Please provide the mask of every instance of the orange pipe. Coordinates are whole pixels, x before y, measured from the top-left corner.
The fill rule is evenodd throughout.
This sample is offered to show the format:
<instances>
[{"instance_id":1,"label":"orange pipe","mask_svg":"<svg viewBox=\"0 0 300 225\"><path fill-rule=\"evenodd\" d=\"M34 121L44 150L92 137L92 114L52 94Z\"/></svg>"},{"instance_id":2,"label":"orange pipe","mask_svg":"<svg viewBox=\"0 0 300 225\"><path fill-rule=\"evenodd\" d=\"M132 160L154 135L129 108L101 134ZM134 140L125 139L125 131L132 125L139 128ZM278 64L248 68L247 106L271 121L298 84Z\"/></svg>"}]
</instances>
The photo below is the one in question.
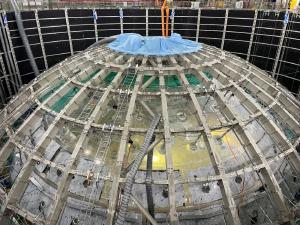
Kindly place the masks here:
<instances>
[{"instance_id":1,"label":"orange pipe","mask_svg":"<svg viewBox=\"0 0 300 225\"><path fill-rule=\"evenodd\" d=\"M165 34L167 38L168 36L168 32L169 28L168 24L169 18L169 8L170 7L166 6L166 21Z\"/></svg>"},{"instance_id":2,"label":"orange pipe","mask_svg":"<svg viewBox=\"0 0 300 225\"><path fill-rule=\"evenodd\" d=\"M167 4L166 0L164 0L162 7L163 8L164 8L168 5L165 4Z\"/></svg>"},{"instance_id":3,"label":"orange pipe","mask_svg":"<svg viewBox=\"0 0 300 225\"><path fill-rule=\"evenodd\" d=\"M169 7L167 6L167 2L168 1L164 0L163 4L161 8L161 16L162 32L162 36L167 37L168 35L168 27L169 11Z\"/></svg>"},{"instance_id":4,"label":"orange pipe","mask_svg":"<svg viewBox=\"0 0 300 225\"><path fill-rule=\"evenodd\" d=\"M161 7L161 20L162 32L162 36L165 36L164 19L164 9L165 8Z\"/></svg>"}]
</instances>

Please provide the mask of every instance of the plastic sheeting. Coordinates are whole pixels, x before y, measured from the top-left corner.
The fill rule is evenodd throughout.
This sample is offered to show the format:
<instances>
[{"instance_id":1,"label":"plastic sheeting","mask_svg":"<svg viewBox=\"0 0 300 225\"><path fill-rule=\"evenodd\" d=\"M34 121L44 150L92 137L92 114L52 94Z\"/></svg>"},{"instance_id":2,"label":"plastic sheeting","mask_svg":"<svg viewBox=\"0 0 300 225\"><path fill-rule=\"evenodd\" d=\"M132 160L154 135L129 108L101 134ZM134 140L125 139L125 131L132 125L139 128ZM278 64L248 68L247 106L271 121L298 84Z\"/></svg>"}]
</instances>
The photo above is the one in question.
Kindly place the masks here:
<instances>
[{"instance_id":1,"label":"plastic sheeting","mask_svg":"<svg viewBox=\"0 0 300 225\"><path fill-rule=\"evenodd\" d=\"M202 44L192 41L184 39L179 35L181 34L174 33L169 37L156 36L150 37L144 37L138 34L132 33L126 33L118 35L117 39L109 44L108 43L108 47L116 51L136 55L148 55L162 56L179 54L196 52L202 49Z\"/></svg>"}]
</instances>

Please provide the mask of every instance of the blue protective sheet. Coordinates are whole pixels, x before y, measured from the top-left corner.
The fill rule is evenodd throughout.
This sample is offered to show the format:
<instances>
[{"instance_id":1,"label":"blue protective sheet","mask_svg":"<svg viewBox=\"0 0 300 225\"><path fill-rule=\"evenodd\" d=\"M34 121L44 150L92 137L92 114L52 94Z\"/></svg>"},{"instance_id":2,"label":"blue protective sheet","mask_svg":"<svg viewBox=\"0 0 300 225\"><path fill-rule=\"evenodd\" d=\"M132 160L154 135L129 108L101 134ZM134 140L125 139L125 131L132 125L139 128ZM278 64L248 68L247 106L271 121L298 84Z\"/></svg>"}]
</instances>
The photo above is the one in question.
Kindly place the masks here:
<instances>
[{"instance_id":1,"label":"blue protective sheet","mask_svg":"<svg viewBox=\"0 0 300 225\"><path fill-rule=\"evenodd\" d=\"M148 55L162 56L178 54L195 52L201 49L202 47L201 43L196 42L184 39L179 35L181 34L174 33L169 37L166 38L161 36L145 37L138 34L132 33L126 33L118 35L117 39L109 44L108 43L108 47L116 51L136 55Z\"/></svg>"}]
</instances>

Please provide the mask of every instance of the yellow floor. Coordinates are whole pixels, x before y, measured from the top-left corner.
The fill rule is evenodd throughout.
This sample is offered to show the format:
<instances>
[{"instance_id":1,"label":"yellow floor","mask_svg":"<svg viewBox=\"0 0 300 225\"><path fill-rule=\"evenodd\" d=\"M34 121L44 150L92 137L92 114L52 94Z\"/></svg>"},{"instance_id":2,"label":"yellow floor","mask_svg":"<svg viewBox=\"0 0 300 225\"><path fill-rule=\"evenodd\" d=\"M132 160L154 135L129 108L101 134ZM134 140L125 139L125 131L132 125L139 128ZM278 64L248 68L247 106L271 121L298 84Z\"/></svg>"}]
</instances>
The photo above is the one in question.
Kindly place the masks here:
<instances>
[{"instance_id":1,"label":"yellow floor","mask_svg":"<svg viewBox=\"0 0 300 225\"><path fill-rule=\"evenodd\" d=\"M177 136L173 139L173 143L171 148L174 170L178 170L180 174L183 179L187 178L189 172L196 169L203 168L211 166L211 161L207 150L204 143L203 136L197 141L198 150L194 151L190 150L190 143L196 140L189 140L184 136ZM240 146L239 142L233 133L229 132L222 139L226 147L225 149L221 149L221 145L217 145L217 153L221 160L231 159L234 160L234 155L238 154L232 149ZM166 170L166 165L165 154L161 153L161 148L163 145L163 140L154 148L153 163L153 170ZM126 160L127 164L133 161L145 137L138 135L130 137L135 142L135 146L128 145L129 152L127 152ZM189 184L183 185L186 205L191 205L191 195L189 189ZM220 136L227 130L220 130L212 132L212 136ZM147 156L146 156L143 161L140 168L142 170L146 170L146 166Z\"/></svg>"},{"instance_id":2,"label":"yellow floor","mask_svg":"<svg viewBox=\"0 0 300 225\"><path fill-rule=\"evenodd\" d=\"M193 141L188 139L184 136L174 136L171 150L174 168L174 170L178 170L182 173L195 169L200 168L211 166L211 162L202 137L197 141L198 150L194 151L190 150L190 145ZM161 153L161 148L163 144L163 140L154 148L153 163L153 170L162 170L166 168L165 154ZM134 142L135 146L133 148L130 144L128 145L129 151L128 161L130 162L133 160L144 140L144 136L136 135L131 137ZM240 145L239 143L233 135L230 132L224 136L223 140L225 145L228 146L228 142L232 148ZM222 150L220 145L217 145L217 153L221 159L232 157L232 152L227 149ZM223 134L224 130L215 131L211 134L214 136L219 136ZM145 157L140 168L140 169L145 170L147 157Z\"/></svg>"},{"instance_id":3,"label":"yellow floor","mask_svg":"<svg viewBox=\"0 0 300 225\"><path fill-rule=\"evenodd\" d=\"M174 170L178 171L183 179L188 178L188 173L194 170L209 167L211 166L211 161L203 139L203 135L199 137L198 135L186 136L177 134L172 137L171 152L174 166ZM221 161L230 159L234 160L236 154L238 154L235 149L240 146L239 142L233 132L229 132L222 138L225 148L222 149L218 143L216 151ZM126 152L123 166L127 167L134 159L144 141L144 135L134 135L130 137L134 141L134 145L128 144L127 152ZM153 163L153 170L166 170L166 161L164 152L164 142L163 140L154 148ZM110 169L114 167L119 148L119 141L113 141L109 147L108 154L105 161L106 166ZM92 138L88 143L87 147L83 153L85 157L92 160L95 159L96 152L99 141L97 138ZM183 185L186 205L191 205L191 195L189 189L189 184ZM102 198L107 198L110 188L110 183L106 181L105 189L102 194ZM227 130L225 129L221 130L215 131L212 132L213 137L220 136ZM146 170L146 165L147 157L145 157L140 167L141 170ZM196 142L197 150L193 152L190 148L190 144ZM86 150L90 150L89 154L85 154ZM115 135L112 140L118 140ZM205 174L201 175L205 177Z\"/></svg>"}]
</instances>

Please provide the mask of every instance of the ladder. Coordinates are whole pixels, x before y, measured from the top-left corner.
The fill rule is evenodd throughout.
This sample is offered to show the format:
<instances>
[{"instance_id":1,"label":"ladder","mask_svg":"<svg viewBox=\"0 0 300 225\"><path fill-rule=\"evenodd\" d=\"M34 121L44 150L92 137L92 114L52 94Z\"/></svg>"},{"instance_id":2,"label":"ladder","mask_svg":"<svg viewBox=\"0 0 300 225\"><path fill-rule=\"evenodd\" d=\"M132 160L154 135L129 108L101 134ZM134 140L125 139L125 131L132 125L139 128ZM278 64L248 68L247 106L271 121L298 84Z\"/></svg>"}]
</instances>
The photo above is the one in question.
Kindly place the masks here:
<instances>
[{"instance_id":1,"label":"ladder","mask_svg":"<svg viewBox=\"0 0 300 225\"><path fill-rule=\"evenodd\" d=\"M126 76L125 77L122 82L122 85L128 87L130 89L132 88L136 79L136 71L132 69L129 69Z\"/></svg>"},{"instance_id":2,"label":"ladder","mask_svg":"<svg viewBox=\"0 0 300 225\"><path fill-rule=\"evenodd\" d=\"M129 91L127 90L126 85L121 85L119 90L119 94L116 101L117 101L117 107L118 105L116 112L113 117L113 121L111 125L107 126L104 124L102 131L101 138L97 149L96 156L95 158L98 159L98 163L93 165L93 166L90 171L91 171L98 175L94 180L96 183L96 189L97 187L97 183L101 180L100 175L103 171L105 168L104 164L109 147L111 143L111 136L115 125L120 124L122 121L124 115L126 115L127 111L127 104L129 95ZM90 216L91 215L93 207L95 203L95 196L93 199L92 195L95 189L95 187L91 186L92 187L87 187L88 199L92 204L91 208L89 205L86 215L89 211ZM89 107L87 106L82 112L82 114L86 114L90 113ZM136 74L136 68L134 71L134 77ZM127 72L127 75L125 78L125 80L127 76L129 76Z\"/></svg>"},{"instance_id":3,"label":"ladder","mask_svg":"<svg viewBox=\"0 0 300 225\"><path fill-rule=\"evenodd\" d=\"M114 124L115 125L121 124L122 120L126 115L127 111L127 104L129 97L129 91L132 85L132 83L128 85L128 83L124 82L123 85L120 86L120 90L118 98L118 108L116 113L113 118ZM124 79L123 79L124 81L129 80L132 82L133 82L137 72L136 66L135 68L129 68L126 75Z\"/></svg>"},{"instance_id":4,"label":"ladder","mask_svg":"<svg viewBox=\"0 0 300 225\"><path fill-rule=\"evenodd\" d=\"M99 159L101 163L99 164L104 164L105 156L109 146L110 146L111 140L111 132L107 131L103 131L103 134L101 139L97 150L96 157L97 158Z\"/></svg>"},{"instance_id":5,"label":"ladder","mask_svg":"<svg viewBox=\"0 0 300 225\"><path fill-rule=\"evenodd\" d=\"M84 199L88 198L88 202L93 206L88 206L83 220L85 220L86 216L92 212L95 202L96 198L99 198L95 196L92 196L96 194L98 187L99 189L98 184L100 180L100 176L103 171L104 168L105 170L104 164L107 152L111 143L111 139L112 129L110 130L105 131L105 128L103 128L101 139L100 139L95 158L99 160L99 164L93 164L92 168L88 171L90 171L99 175L95 177L94 176L92 180L90 180L90 184L85 188L87 188L86 193L84 197ZM94 181L96 183L96 187L91 185Z\"/></svg>"},{"instance_id":6,"label":"ladder","mask_svg":"<svg viewBox=\"0 0 300 225\"><path fill-rule=\"evenodd\" d=\"M127 110L128 94L126 93L120 93L119 99L118 102L118 107L117 111L114 116L113 121L114 121L114 125L118 125L121 124L122 120L126 114Z\"/></svg>"},{"instance_id":7,"label":"ladder","mask_svg":"<svg viewBox=\"0 0 300 225\"><path fill-rule=\"evenodd\" d=\"M79 120L84 120L88 119L88 118L94 109L99 100L100 100L101 96L101 92L100 91L97 91L93 92L91 97L90 98L88 103L86 104L81 112L78 117Z\"/></svg>"}]
</instances>

